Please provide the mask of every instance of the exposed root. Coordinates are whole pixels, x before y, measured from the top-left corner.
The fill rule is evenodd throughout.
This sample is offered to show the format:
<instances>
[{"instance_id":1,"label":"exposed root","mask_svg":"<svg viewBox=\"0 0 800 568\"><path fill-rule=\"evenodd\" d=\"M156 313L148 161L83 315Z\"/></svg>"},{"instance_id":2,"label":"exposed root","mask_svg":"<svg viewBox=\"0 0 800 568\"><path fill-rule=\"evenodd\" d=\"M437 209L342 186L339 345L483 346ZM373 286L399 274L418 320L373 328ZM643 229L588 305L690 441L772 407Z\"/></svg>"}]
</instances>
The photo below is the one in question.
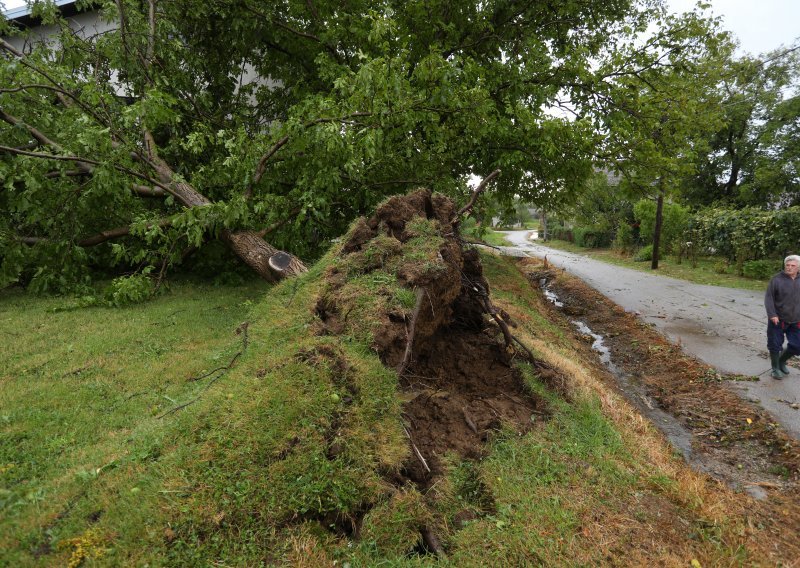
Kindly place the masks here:
<instances>
[{"instance_id":1,"label":"exposed root","mask_svg":"<svg viewBox=\"0 0 800 568\"><path fill-rule=\"evenodd\" d=\"M411 318L406 347L403 359L397 368L398 375L402 374L406 369L411 358L415 333L416 327L416 323L419 317L423 296L427 293L425 289L421 287L416 289L416 298L415 307Z\"/></svg>"},{"instance_id":2,"label":"exposed root","mask_svg":"<svg viewBox=\"0 0 800 568\"><path fill-rule=\"evenodd\" d=\"M190 377L187 381L196 381L210 376L216 374L205 386L196 397L184 403L178 405L168 410L156 418L161 419L173 413L183 409L198 401L207 390L227 373L231 369L233 368L239 358L246 350L248 346L248 332L249 322L244 322L236 328L235 333L242 336L242 347L232 358L228 364L215 369L198 377Z\"/></svg>"},{"instance_id":3,"label":"exposed root","mask_svg":"<svg viewBox=\"0 0 800 568\"><path fill-rule=\"evenodd\" d=\"M414 450L415 454L422 464L425 469L427 473L431 473L431 470L426 460L417 447L414 443L412 438L407 428L404 427L404 431L409 440L413 450Z\"/></svg>"},{"instance_id":4,"label":"exposed root","mask_svg":"<svg viewBox=\"0 0 800 568\"><path fill-rule=\"evenodd\" d=\"M446 560L446 555L437 537L429 527L423 526L420 531L426 548L432 552L441 560Z\"/></svg>"}]
</instances>

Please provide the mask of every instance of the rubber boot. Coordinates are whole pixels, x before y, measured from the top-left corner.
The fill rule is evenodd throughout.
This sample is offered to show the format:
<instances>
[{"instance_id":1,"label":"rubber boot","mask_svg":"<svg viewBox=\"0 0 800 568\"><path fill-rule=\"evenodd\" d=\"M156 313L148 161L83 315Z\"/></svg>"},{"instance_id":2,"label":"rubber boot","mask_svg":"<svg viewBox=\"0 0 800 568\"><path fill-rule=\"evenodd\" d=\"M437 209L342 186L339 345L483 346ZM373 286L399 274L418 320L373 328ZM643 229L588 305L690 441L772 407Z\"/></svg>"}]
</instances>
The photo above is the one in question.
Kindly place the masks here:
<instances>
[{"instance_id":1,"label":"rubber boot","mask_svg":"<svg viewBox=\"0 0 800 568\"><path fill-rule=\"evenodd\" d=\"M781 353L777 352L770 352L771 365L772 367L771 373L771 377L775 379L780 379L784 378L785 374L781 371L780 366Z\"/></svg>"},{"instance_id":2,"label":"rubber boot","mask_svg":"<svg viewBox=\"0 0 800 568\"><path fill-rule=\"evenodd\" d=\"M786 348L780 356L779 361L779 370L785 375L789 375L789 369L787 363L793 356L793 354L790 354Z\"/></svg>"}]
</instances>

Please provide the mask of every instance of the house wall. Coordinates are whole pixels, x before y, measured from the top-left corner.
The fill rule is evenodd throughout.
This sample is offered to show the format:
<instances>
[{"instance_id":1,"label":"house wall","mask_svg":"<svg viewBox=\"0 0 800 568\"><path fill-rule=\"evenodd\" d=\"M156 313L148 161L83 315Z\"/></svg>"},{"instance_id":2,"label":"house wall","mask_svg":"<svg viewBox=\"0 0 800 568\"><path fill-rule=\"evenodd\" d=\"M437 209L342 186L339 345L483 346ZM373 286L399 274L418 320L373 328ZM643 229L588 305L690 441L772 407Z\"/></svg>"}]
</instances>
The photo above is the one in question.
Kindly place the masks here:
<instances>
[{"instance_id":1,"label":"house wall","mask_svg":"<svg viewBox=\"0 0 800 568\"><path fill-rule=\"evenodd\" d=\"M71 29L82 38L88 38L96 36L117 28L117 23L105 21L100 18L99 11L90 11L70 15L66 19ZM21 23L31 25L27 29L29 33L22 36L7 37L3 38L15 48L20 51L29 52L35 44L43 42L51 43L56 41L56 33L59 29L55 26L43 26L27 22L28 18L20 18Z\"/></svg>"}]
</instances>

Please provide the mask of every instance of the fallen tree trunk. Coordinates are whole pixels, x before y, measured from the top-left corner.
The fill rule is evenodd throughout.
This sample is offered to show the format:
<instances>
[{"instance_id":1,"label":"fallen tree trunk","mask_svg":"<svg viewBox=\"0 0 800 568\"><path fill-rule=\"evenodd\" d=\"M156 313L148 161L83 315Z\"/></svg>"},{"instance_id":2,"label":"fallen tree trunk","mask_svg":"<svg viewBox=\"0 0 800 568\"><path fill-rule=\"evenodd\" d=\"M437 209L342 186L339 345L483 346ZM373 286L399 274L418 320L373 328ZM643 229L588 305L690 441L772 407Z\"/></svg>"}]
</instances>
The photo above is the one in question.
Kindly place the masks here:
<instances>
[{"instance_id":1,"label":"fallen tree trunk","mask_svg":"<svg viewBox=\"0 0 800 568\"><path fill-rule=\"evenodd\" d=\"M297 257L273 247L261 238L256 231L239 231L235 232L223 231L221 235L222 240L230 247L233 252L249 266L262 278L271 282L275 282L287 277L299 275L307 270L305 266Z\"/></svg>"},{"instance_id":2,"label":"fallen tree trunk","mask_svg":"<svg viewBox=\"0 0 800 568\"><path fill-rule=\"evenodd\" d=\"M221 239L230 247L232 251L262 278L270 282L276 282L286 277L295 276L306 271L306 267L297 257L276 248L267 243L256 231L233 231L223 230L220 235ZM191 185L185 182L175 180L174 173L170 166L155 153L152 138L148 133L145 138L150 148L150 159L161 182L168 185L173 196L186 207L196 207L211 204L210 200L200 193Z\"/></svg>"}]
</instances>

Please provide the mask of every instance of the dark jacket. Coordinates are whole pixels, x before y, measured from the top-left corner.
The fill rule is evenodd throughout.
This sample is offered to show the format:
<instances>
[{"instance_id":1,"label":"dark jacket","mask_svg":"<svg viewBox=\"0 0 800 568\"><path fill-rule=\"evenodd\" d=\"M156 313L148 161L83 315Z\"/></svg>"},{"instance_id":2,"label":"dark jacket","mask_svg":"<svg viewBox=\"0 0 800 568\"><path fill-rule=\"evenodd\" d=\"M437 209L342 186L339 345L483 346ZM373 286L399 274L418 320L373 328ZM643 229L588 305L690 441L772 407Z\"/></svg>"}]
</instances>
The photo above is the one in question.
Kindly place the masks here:
<instances>
[{"instance_id":1,"label":"dark jacket","mask_svg":"<svg viewBox=\"0 0 800 568\"><path fill-rule=\"evenodd\" d=\"M769 318L776 316L782 321L788 323L793 323L800 322L800 275L794 279L782 272L775 275L770 281L765 296L765 307Z\"/></svg>"}]
</instances>

